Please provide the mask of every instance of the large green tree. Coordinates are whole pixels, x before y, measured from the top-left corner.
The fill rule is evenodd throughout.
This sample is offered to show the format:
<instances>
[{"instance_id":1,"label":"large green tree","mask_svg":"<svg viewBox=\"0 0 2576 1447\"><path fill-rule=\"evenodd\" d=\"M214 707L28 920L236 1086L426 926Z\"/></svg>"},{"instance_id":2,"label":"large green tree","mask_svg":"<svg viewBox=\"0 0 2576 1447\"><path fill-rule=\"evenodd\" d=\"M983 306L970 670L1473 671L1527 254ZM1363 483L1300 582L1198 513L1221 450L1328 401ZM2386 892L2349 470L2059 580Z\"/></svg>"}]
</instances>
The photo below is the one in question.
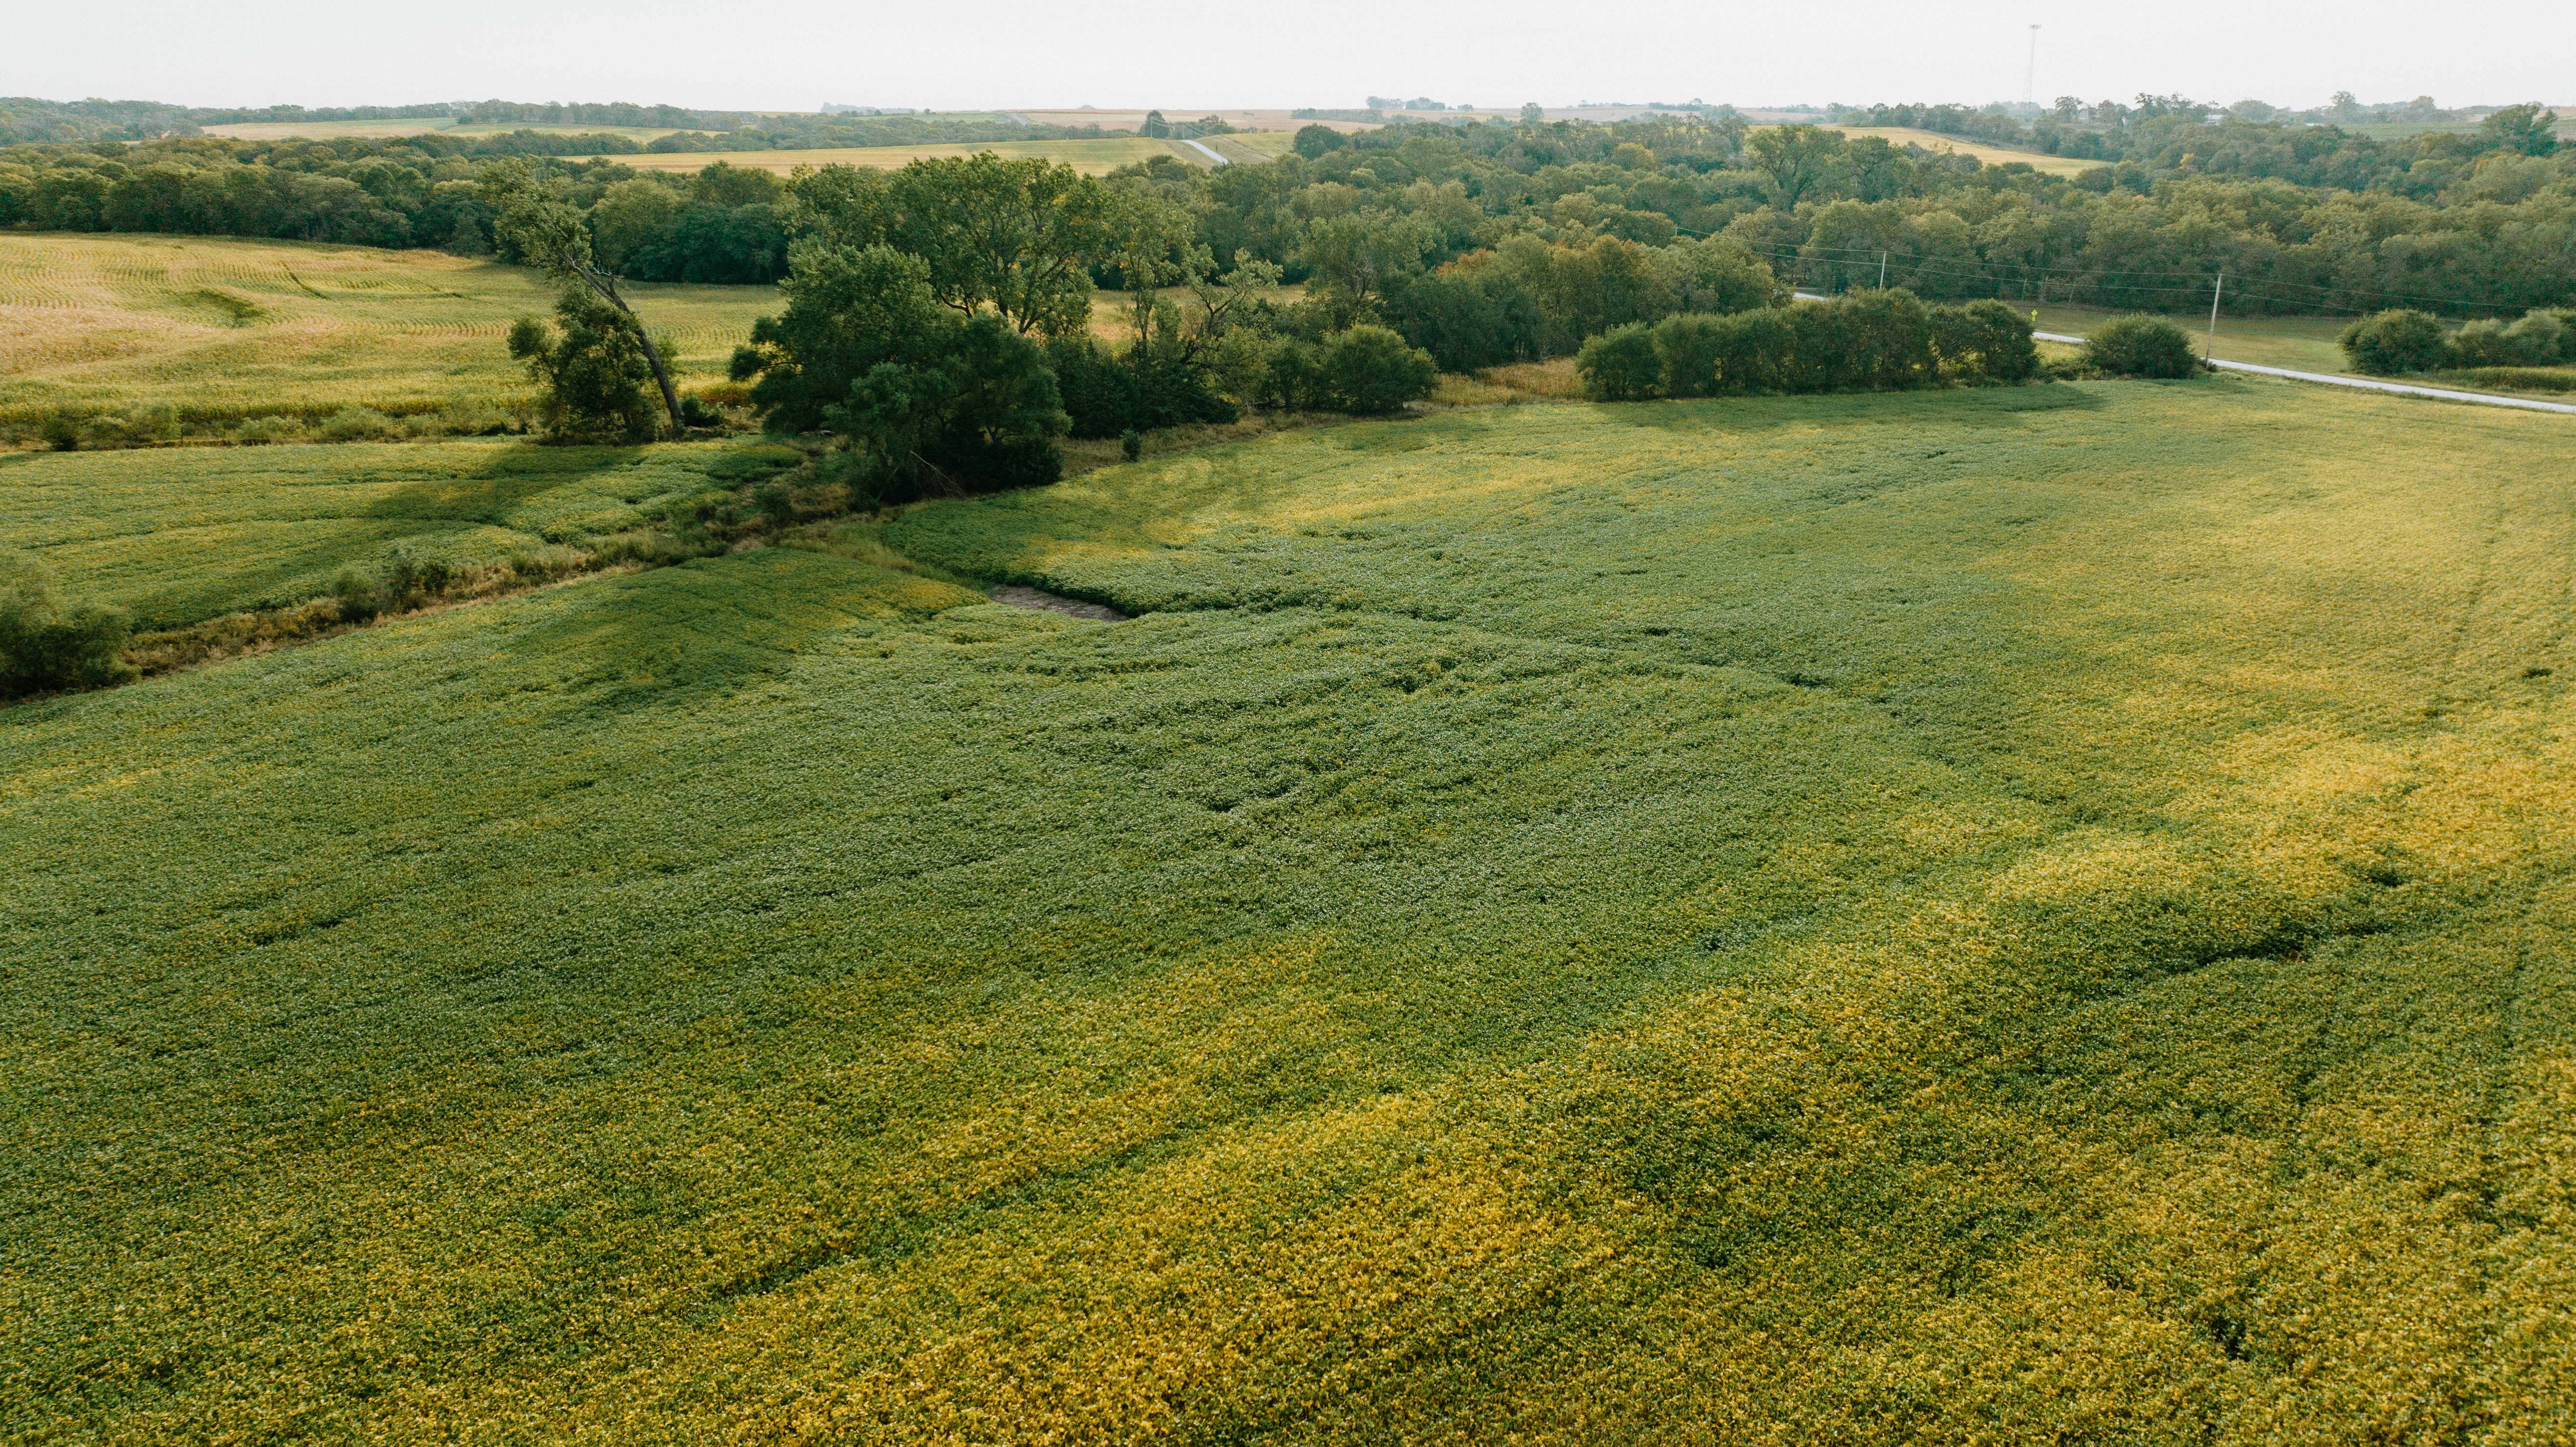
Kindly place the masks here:
<instances>
[{"instance_id":1,"label":"large green tree","mask_svg":"<svg viewBox=\"0 0 2576 1447\"><path fill-rule=\"evenodd\" d=\"M551 329L537 317L520 317L506 339L510 355L524 364L541 388L541 409L551 429L564 436L634 439L650 435L655 418L643 386L651 373L644 359L642 330L633 317L580 288L566 288L557 308L557 326Z\"/></svg>"},{"instance_id":2,"label":"large green tree","mask_svg":"<svg viewBox=\"0 0 2576 1447\"><path fill-rule=\"evenodd\" d=\"M633 336L658 386L675 436L686 430L681 405L665 363L647 328L618 290L617 279L594 260L589 228L582 214L542 184L526 161L511 157L487 167L481 179L482 196L498 211L494 229L524 258L544 268L560 284L586 290L631 322Z\"/></svg>"},{"instance_id":3,"label":"large green tree","mask_svg":"<svg viewBox=\"0 0 2576 1447\"><path fill-rule=\"evenodd\" d=\"M858 463L856 480L880 502L916 495L939 482L1005 486L1054 480L1061 467L1052 440L1068 426L1059 391L1037 344L992 310L963 316L936 297L927 260L880 243L855 248L809 238L796 244L782 292L786 310L756 322L751 345L736 352L731 371L735 380L755 380L751 398L773 430L802 433L828 429L850 444Z\"/></svg>"},{"instance_id":4,"label":"large green tree","mask_svg":"<svg viewBox=\"0 0 2576 1447\"><path fill-rule=\"evenodd\" d=\"M989 153L920 160L881 180L838 165L802 175L792 184L797 222L811 235L850 246L887 245L925 261L928 284L937 302L966 314L989 309L1020 334L1066 335L1087 326L1092 292L1091 267L1122 258L1138 229L1155 229L1162 206L1145 198L1124 195L1066 166L1036 158L1008 159Z\"/></svg>"},{"instance_id":5,"label":"large green tree","mask_svg":"<svg viewBox=\"0 0 2576 1447\"><path fill-rule=\"evenodd\" d=\"M755 322L750 344L734 353L730 373L736 381L755 379L751 400L774 429L795 433L811 432L823 426L825 409L848 401L853 385L879 364L936 354L959 319L940 305L932 287L928 261L880 243L861 247L807 239L791 248L790 275L780 283L784 312Z\"/></svg>"},{"instance_id":6,"label":"large green tree","mask_svg":"<svg viewBox=\"0 0 2576 1447\"><path fill-rule=\"evenodd\" d=\"M2555 125L2558 118L2555 112L2537 103L2529 103L2504 108L2490 114L2481 124L2480 139L2497 149L2528 155L2548 155L2557 148Z\"/></svg>"},{"instance_id":7,"label":"large green tree","mask_svg":"<svg viewBox=\"0 0 2576 1447\"><path fill-rule=\"evenodd\" d=\"M1836 188L1848 170L1847 147L1843 135L1811 125L1785 125L1754 131L1745 143L1749 165L1771 178L1774 204L1786 211L1802 200L1815 198Z\"/></svg>"}]
</instances>

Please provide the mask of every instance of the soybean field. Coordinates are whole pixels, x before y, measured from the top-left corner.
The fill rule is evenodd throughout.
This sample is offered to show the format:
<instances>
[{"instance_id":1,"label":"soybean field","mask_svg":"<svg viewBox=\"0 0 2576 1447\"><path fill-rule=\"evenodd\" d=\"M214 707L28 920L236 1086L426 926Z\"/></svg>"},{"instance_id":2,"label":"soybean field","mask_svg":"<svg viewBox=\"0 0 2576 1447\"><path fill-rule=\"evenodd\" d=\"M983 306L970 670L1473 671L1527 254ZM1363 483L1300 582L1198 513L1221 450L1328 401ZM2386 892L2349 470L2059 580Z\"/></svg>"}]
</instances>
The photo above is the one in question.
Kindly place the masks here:
<instances>
[{"instance_id":1,"label":"soybean field","mask_svg":"<svg viewBox=\"0 0 2576 1447\"><path fill-rule=\"evenodd\" d=\"M2235 379L1590 407L1531 405L1293 432L905 513L881 537L924 565L1114 603L1132 622L1077 621L848 558L776 548L583 581L124 688L0 709L0 971L0 1431L14 1441L1076 1442L2565 1441L2576 1413L2576 802L2576 539L2560 421Z\"/></svg>"},{"instance_id":2,"label":"soybean field","mask_svg":"<svg viewBox=\"0 0 2576 1447\"><path fill-rule=\"evenodd\" d=\"M322 593L343 568L372 569L397 549L462 568L593 543L800 460L786 447L704 442L623 447L542 445L512 440L457 440L394 445L338 444L0 454L0 547L38 562L67 595L124 608L145 628L178 626L232 611L297 604Z\"/></svg>"}]
</instances>

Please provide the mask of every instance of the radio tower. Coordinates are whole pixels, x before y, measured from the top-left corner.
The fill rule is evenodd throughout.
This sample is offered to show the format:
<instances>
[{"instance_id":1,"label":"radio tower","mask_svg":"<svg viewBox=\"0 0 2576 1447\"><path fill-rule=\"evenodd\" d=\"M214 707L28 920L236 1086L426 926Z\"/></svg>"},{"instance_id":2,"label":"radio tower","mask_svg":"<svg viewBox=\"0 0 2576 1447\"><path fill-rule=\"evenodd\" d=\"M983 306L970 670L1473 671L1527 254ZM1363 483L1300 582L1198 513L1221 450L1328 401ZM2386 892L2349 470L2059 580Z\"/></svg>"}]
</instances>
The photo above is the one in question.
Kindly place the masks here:
<instances>
[{"instance_id":1,"label":"radio tower","mask_svg":"<svg viewBox=\"0 0 2576 1447\"><path fill-rule=\"evenodd\" d=\"M2028 27L2030 32L2029 58L2026 67L2023 101L2026 106L2034 103L2035 62L2037 33L2041 27L2037 24L2032 24Z\"/></svg>"}]
</instances>

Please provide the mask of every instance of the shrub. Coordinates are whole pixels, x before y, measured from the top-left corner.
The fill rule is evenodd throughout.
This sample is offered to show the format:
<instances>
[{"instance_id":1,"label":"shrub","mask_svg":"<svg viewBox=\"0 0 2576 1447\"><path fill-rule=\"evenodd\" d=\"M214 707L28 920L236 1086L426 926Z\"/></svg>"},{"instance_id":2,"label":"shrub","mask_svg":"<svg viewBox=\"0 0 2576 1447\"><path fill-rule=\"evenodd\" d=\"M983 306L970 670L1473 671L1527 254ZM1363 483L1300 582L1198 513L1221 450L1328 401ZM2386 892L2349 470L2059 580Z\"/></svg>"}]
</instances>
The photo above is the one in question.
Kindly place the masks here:
<instances>
[{"instance_id":1,"label":"shrub","mask_svg":"<svg viewBox=\"0 0 2576 1447\"><path fill-rule=\"evenodd\" d=\"M2439 369L2452 361L2453 349L2436 318L2425 312L2408 309L2389 309L2356 321L2343 331L2338 341L2355 368L2366 373L2385 375Z\"/></svg>"},{"instance_id":2,"label":"shrub","mask_svg":"<svg viewBox=\"0 0 2576 1447\"><path fill-rule=\"evenodd\" d=\"M1056 338L1046 347L1046 365L1055 376L1072 437L1098 439L1115 437L1128 430L1147 431L1196 423L1228 423L1240 418L1240 409L1217 393L1211 369L1177 343L1171 332L1158 327L1154 344L1131 346L1119 355L1085 335ZM1168 324L1177 329L1177 315Z\"/></svg>"},{"instance_id":3,"label":"shrub","mask_svg":"<svg viewBox=\"0 0 2576 1447\"><path fill-rule=\"evenodd\" d=\"M1855 355L1856 338L1843 302L1791 306L1782 310L1789 327L1789 346L1774 362L1779 388L1790 393L1830 392L1848 386L1865 362Z\"/></svg>"},{"instance_id":4,"label":"shrub","mask_svg":"<svg viewBox=\"0 0 2576 1447\"><path fill-rule=\"evenodd\" d=\"M86 419L85 414L69 408L56 408L48 411L37 421L37 436L46 445L56 450L75 450L80 445L82 425Z\"/></svg>"},{"instance_id":5,"label":"shrub","mask_svg":"<svg viewBox=\"0 0 2576 1447\"><path fill-rule=\"evenodd\" d=\"M1667 318L1652 329L1652 342L1664 394L1676 398L1713 396L1720 388L1738 330L1727 317L1700 314L1687 314Z\"/></svg>"},{"instance_id":6,"label":"shrub","mask_svg":"<svg viewBox=\"0 0 2576 1447\"><path fill-rule=\"evenodd\" d=\"M1141 456L1143 440L1141 433L1132 428L1122 433L1120 438L1122 454L1127 462L1136 462Z\"/></svg>"},{"instance_id":7,"label":"shrub","mask_svg":"<svg viewBox=\"0 0 2576 1447\"><path fill-rule=\"evenodd\" d=\"M2556 315L2548 311L2534 310L2510 324L2497 320L2480 320L2467 323L2452 336L2453 365L2465 367L2536 367L2553 365L2561 361L2565 327Z\"/></svg>"},{"instance_id":8,"label":"shrub","mask_svg":"<svg viewBox=\"0 0 2576 1447\"><path fill-rule=\"evenodd\" d=\"M1729 349L1721 361L1720 390L1733 393L1793 391L1791 362L1798 343L1798 331L1791 319L1793 312L1788 308L1768 308L1730 316Z\"/></svg>"},{"instance_id":9,"label":"shrub","mask_svg":"<svg viewBox=\"0 0 2576 1447\"><path fill-rule=\"evenodd\" d=\"M353 567L343 569L334 579L328 592L338 602L341 619L353 623L365 623L381 611L376 580L362 570Z\"/></svg>"},{"instance_id":10,"label":"shrub","mask_svg":"<svg viewBox=\"0 0 2576 1447\"><path fill-rule=\"evenodd\" d=\"M1662 363L1655 343L1654 328L1643 322L1632 322L1597 335L1584 343L1576 358L1576 369L1583 382L1586 397L1595 401L1637 401L1655 396L1662 384Z\"/></svg>"},{"instance_id":11,"label":"shrub","mask_svg":"<svg viewBox=\"0 0 2576 1447\"><path fill-rule=\"evenodd\" d=\"M552 328L536 317L521 317L506 338L510 356L522 362L541 389L540 410L551 430L564 437L604 437L636 441L653 435L659 419L658 403L646 393L651 374L634 321L629 315L584 291L567 291L557 305L557 324Z\"/></svg>"},{"instance_id":12,"label":"shrub","mask_svg":"<svg viewBox=\"0 0 2576 1447\"><path fill-rule=\"evenodd\" d=\"M130 634L130 623L123 612L91 603L63 609L38 569L22 564L0 571L0 698L111 685L134 677L136 671L119 656Z\"/></svg>"},{"instance_id":13,"label":"shrub","mask_svg":"<svg viewBox=\"0 0 2576 1447\"><path fill-rule=\"evenodd\" d=\"M1846 384L1885 390L1904 389L1922 385L1937 377L1930 311L1912 291L1900 288L1857 291L1840 302L1846 337Z\"/></svg>"},{"instance_id":14,"label":"shrub","mask_svg":"<svg viewBox=\"0 0 2576 1447\"><path fill-rule=\"evenodd\" d=\"M182 421L176 408L166 403L144 407L129 414L123 422L125 440L137 443L168 442L178 440L182 434Z\"/></svg>"},{"instance_id":15,"label":"shrub","mask_svg":"<svg viewBox=\"0 0 2576 1447\"><path fill-rule=\"evenodd\" d=\"M321 424L320 431L325 439L333 442L380 441L402 436L404 428L392 418L364 406L350 405L342 408Z\"/></svg>"},{"instance_id":16,"label":"shrub","mask_svg":"<svg viewBox=\"0 0 2576 1447\"><path fill-rule=\"evenodd\" d=\"M722 411L699 395L689 394L681 397L681 419L684 426L693 429L722 430L728 428L729 420Z\"/></svg>"},{"instance_id":17,"label":"shrub","mask_svg":"<svg viewBox=\"0 0 2576 1447\"><path fill-rule=\"evenodd\" d=\"M1047 346L1047 364L1056 377L1071 436L1088 440L1113 437L1134 427L1142 403L1136 370L1120 365L1106 349L1088 336L1073 335L1052 339Z\"/></svg>"},{"instance_id":18,"label":"shrub","mask_svg":"<svg viewBox=\"0 0 2576 1447\"><path fill-rule=\"evenodd\" d=\"M436 414L433 425L437 433L453 436L487 436L504 435L516 429L511 415L498 406L484 401L459 400L450 402Z\"/></svg>"},{"instance_id":19,"label":"shrub","mask_svg":"<svg viewBox=\"0 0 2576 1447\"><path fill-rule=\"evenodd\" d=\"M286 416L245 418L233 431L236 442L247 445L258 445L295 440L303 435L304 428L298 419Z\"/></svg>"},{"instance_id":20,"label":"shrub","mask_svg":"<svg viewBox=\"0 0 2576 1447\"><path fill-rule=\"evenodd\" d=\"M1325 406L1318 349L1304 342L1289 340L1279 344L1270 355L1262 387L1264 404L1284 409L1299 410Z\"/></svg>"},{"instance_id":21,"label":"shrub","mask_svg":"<svg viewBox=\"0 0 2576 1447\"><path fill-rule=\"evenodd\" d=\"M1987 298L1960 306L1935 306L1928 313L1933 351L1941 376L1964 380L1978 379L2012 383L2027 381L2039 371L2039 358L2027 316L1998 301Z\"/></svg>"},{"instance_id":22,"label":"shrub","mask_svg":"<svg viewBox=\"0 0 2576 1447\"><path fill-rule=\"evenodd\" d=\"M407 546L395 548L382 571L382 587L376 601L383 611L396 612L407 610L447 591L457 576L454 567L444 560L415 553Z\"/></svg>"},{"instance_id":23,"label":"shrub","mask_svg":"<svg viewBox=\"0 0 2576 1447\"><path fill-rule=\"evenodd\" d=\"M1405 403L1427 396L1438 374L1430 354L1408 346L1400 335L1383 327L1363 325L1334 334L1325 341L1317 364L1319 385L1329 407L1357 415L1379 415L1400 410Z\"/></svg>"},{"instance_id":24,"label":"shrub","mask_svg":"<svg viewBox=\"0 0 2576 1447\"><path fill-rule=\"evenodd\" d=\"M1965 306L1926 307L1908 291L1889 288L1792 308L1764 308L1723 315L1688 313L1614 329L1588 341L1576 361L1588 395L1598 400L1634 400L1659 394L1678 398L1754 392L1815 392L1855 386L1883 389L1914 387L1942 378L2023 382L2040 367L2026 319L2000 303L1985 300Z\"/></svg>"},{"instance_id":25,"label":"shrub","mask_svg":"<svg viewBox=\"0 0 2576 1447\"><path fill-rule=\"evenodd\" d=\"M2159 379L2185 378L2202 370L2189 333L2167 319L2145 314L2131 314L2107 319L2087 338L2082 355L2084 367L2108 376Z\"/></svg>"}]
</instances>

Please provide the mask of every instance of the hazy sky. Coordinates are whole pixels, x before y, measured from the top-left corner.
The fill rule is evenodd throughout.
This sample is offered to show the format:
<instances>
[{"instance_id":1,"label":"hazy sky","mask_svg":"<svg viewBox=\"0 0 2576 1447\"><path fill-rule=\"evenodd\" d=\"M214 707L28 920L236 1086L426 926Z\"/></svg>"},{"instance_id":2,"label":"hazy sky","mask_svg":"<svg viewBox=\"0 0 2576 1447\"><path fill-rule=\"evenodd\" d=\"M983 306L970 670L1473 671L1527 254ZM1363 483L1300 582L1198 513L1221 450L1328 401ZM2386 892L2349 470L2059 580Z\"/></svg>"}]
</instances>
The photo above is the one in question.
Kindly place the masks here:
<instances>
[{"instance_id":1,"label":"hazy sky","mask_svg":"<svg viewBox=\"0 0 2576 1447\"><path fill-rule=\"evenodd\" d=\"M752 7L650 0L616 6L570 6L539 0L444 0L426 8L284 0L129 0L107 11L36 2L15 7L0 54L0 94L154 99L198 105L346 105L491 98L809 110L824 102L947 109L1151 105L1182 112L1233 106L1358 106L1367 94L1419 95L1482 107L1703 98L1746 105L1923 100L1979 102L2020 97L2030 23L2040 23L2036 95L2126 99L2141 90L2305 107L2347 88L2368 102L2430 94L2446 105L2576 98L2576 5L2466 0L2431 8L2380 1L2127 5L1856 0L1814 7L1646 0L1601 6L1502 0L1466 6L1327 0L1253 7L1176 6L1128 12L1029 0L900 4L774 0Z\"/></svg>"}]
</instances>

